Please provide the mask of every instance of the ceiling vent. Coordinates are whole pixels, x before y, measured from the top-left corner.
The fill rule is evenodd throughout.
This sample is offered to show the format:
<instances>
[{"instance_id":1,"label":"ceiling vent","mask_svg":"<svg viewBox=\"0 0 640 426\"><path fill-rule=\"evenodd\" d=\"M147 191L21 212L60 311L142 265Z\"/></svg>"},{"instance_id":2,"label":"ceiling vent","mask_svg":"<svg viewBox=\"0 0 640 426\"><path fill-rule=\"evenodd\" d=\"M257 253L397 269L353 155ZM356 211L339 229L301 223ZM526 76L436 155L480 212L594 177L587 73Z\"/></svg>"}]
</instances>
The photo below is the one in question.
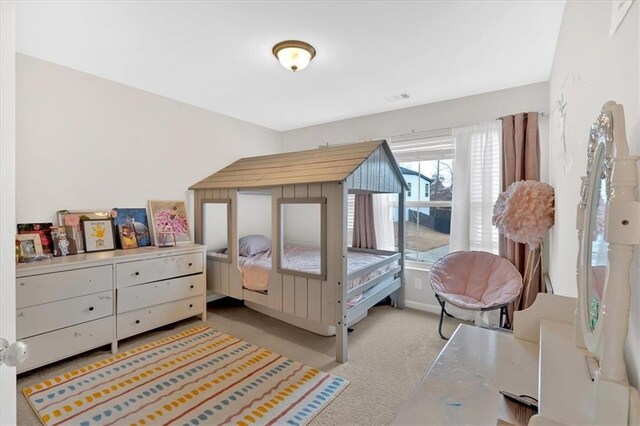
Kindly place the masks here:
<instances>
[{"instance_id":1,"label":"ceiling vent","mask_svg":"<svg viewBox=\"0 0 640 426\"><path fill-rule=\"evenodd\" d=\"M406 93L402 93L395 95L385 96L384 99L388 102L395 102L405 100L411 97L410 96L410 95Z\"/></svg>"}]
</instances>

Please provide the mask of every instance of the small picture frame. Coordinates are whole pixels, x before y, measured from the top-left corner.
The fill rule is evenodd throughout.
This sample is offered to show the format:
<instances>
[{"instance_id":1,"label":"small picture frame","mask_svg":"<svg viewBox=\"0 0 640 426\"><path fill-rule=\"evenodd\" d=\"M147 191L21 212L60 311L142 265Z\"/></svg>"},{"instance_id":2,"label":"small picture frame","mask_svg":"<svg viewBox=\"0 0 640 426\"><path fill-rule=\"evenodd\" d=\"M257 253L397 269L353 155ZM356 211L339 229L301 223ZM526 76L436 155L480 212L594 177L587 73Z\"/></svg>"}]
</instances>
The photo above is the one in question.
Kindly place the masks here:
<instances>
[{"instance_id":1,"label":"small picture frame","mask_svg":"<svg viewBox=\"0 0 640 426\"><path fill-rule=\"evenodd\" d=\"M136 234L134 229L132 225L128 224L119 224L118 227L118 233L119 237L120 245L122 249L129 249L138 248L139 246Z\"/></svg>"},{"instance_id":2,"label":"small picture frame","mask_svg":"<svg viewBox=\"0 0 640 426\"><path fill-rule=\"evenodd\" d=\"M85 252L91 252L111 250L115 250L115 240L114 236L113 223L111 219L88 219L82 221L82 231L84 239Z\"/></svg>"},{"instance_id":3,"label":"small picture frame","mask_svg":"<svg viewBox=\"0 0 640 426\"><path fill-rule=\"evenodd\" d=\"M174 240L176 245L187 244L192 242L186 205L184 201L178 200L171 200L167 201L161 200L149 200L149 218L155 245L159 247L170 247Z\"/></svg>"},{"instance_id":4,"label":"small picture frame","mask_svg":"<svg viewBox=\"0 0 640 426\"><path fill-rule=\"evenodd\" d=\"M22 258L27 257L31 257L39 254L43 254L43 249L40 236L38 233L32 233L28 234L18 234L16 238L19 244L20 253L19 257Z\"/></svg>"},{"instance_id":5,"label":"small picture frame","mask_svg":"<svg viewBox=\"0 0 640 426\"><path fill-rule=\"evenodd\" d=\"M73 255L78 253L77 243L76 240L68 235L65 226L51 226L51 233L53 244L53 256L55 257Z\"/></svg>"}]
</instances>

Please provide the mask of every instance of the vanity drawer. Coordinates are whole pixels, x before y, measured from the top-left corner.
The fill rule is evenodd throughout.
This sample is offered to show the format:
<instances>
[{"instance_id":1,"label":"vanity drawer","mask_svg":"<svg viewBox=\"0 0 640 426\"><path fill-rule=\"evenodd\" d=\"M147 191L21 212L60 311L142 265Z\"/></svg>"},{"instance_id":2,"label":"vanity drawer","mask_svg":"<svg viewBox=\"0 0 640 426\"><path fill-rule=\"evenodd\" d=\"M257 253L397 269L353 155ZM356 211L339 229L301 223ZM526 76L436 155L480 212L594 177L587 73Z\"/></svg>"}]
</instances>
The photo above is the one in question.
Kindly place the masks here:
<instances>
[{"instance_id":1,"label":"vanity drawer","mask_svg":"<svg viewBox=\"0 0 640 426\"><path fill-rule=\"evenodd\" d=\"M35 335L112 315L113 311L113 292L110 290L105 292L78 297L25 308L17 309L16 314L16 329L18 338L22 338Z\"/></svg>"},{"instance_id":2,"label":"vanity drawer","mask_svg":"<svg viewBox=\"0 0 640 426\"><path fill-rule=\"evenodd\" d=\"M204 294L205 289L205 280L203 274L199 274L170 280L162 281L121 288L117 289L117 314L151 306Z\"/></svg>"},{"instance_id":3,"label":"vanity drawer","mask_svg":"<svg viewBox=\"0 0 640 426\"><path fill-rule=\"evenodd\" d=\"M92 349L108 344L113 343L113 325L114 317L111 316L93 321L28 338L23 340L29 345L30 355L23 363L18 365L17 372L19 373Z\"/></svg>"},{"instance_id":4,"label":"vanity drawer","mask_svg":"<svg viewBox=\"0 0 640 426\"><path fill-rule=\"evenodd\" d=\"M167 324L196 315L201 314L204 310L204 297L199 296L178 301L149 307L117 315L117 338L121 339Z\"/></svg>"},{"instance_id":5,"label":"vanity drawer","mask_svg":"<svg viewBox=\"0 0 640 426\"><path fill-rule=\"evenodd\" d=\"M116 267L116 287L123 287L193 274L200 273L203 271L203 253L193 253L191 254L162 257L151 259L118 264Z\"/></svg>"},{"instance_id":6,"label":"vanity drawer","mask_svg":"<svg viewBox=\"0 0 640 426\"><path fill-rule=\"evenodd\" d=\"M112 269L111 265L86 268L46 274L22 277L16 279L16 307L21 308L45 303L113 289Z\"/></svg>"}]
</instances>

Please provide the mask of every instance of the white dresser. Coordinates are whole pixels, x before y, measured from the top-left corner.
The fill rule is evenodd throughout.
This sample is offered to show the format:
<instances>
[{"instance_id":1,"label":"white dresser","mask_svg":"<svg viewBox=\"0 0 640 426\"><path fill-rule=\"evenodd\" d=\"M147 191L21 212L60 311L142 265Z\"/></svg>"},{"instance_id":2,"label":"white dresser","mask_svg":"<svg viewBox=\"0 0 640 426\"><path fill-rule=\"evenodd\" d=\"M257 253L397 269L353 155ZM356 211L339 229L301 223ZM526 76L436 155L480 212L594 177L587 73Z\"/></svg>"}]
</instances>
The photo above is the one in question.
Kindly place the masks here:
<instances>
[{"instance_id":1,"label":"white dresser","mask_svg":"<svg viewBox=\"0 0 640 426\"><path fill-rule=\"evenodd\" d=\"M17 368L19 373L110 343L113 353L117 353L117 341L154 328L197 315L204 321L206 316L205 246L192 244L171 248L148 247L128 250L120 250L69 256L31 264L19 264L16 269L16 317L17 338L28 342L31 354L28 359Z\"/></svg>"}]
</instances>

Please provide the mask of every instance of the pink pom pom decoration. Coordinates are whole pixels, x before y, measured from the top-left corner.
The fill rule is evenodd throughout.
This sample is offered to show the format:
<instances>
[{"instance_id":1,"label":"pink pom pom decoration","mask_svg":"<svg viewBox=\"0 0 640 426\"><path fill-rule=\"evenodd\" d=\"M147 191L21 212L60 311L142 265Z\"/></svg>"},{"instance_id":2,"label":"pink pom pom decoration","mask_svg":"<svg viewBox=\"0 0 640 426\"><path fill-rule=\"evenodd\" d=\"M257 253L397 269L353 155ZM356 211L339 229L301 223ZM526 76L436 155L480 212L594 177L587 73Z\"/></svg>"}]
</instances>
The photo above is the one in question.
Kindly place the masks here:
<instances>
[{"instance_id":1,"label":"pink pom pom decoration","mask_svg":"<svg viewBox=\"0 0 640 426\"><path fill-rule=\"evenodd\" d=\"M536 181L516 181L508 187L506 191L500 194L493 208L493 223L506 238L518 243L528 244L531 250L537 248L542 241L546 233L554 223L554 189L548 184Z\"/></svg>"}]
</instances>

